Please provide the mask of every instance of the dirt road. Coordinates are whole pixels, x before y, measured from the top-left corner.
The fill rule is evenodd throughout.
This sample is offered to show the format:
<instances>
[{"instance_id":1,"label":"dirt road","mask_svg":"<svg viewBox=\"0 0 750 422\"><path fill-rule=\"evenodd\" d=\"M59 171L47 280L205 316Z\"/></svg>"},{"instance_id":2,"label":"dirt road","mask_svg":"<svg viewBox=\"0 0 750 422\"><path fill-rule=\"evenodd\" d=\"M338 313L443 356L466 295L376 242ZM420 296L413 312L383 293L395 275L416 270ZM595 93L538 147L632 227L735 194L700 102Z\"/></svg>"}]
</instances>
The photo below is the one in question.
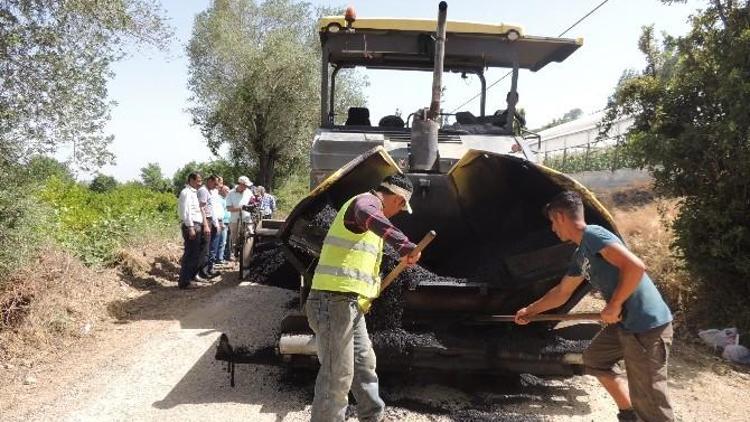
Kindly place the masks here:
<instances>
[{"instance_id":1,"label":"dirt road","mask_svg":"<svg viewBox=\"0 0 750 422\"><path fill-rule=\"evenodd\" d=\"M214 286L188 293L167 287L140 298L128 305L133 311L117 323L95 332L92 338L50 364L4 370L8 382L0 391L0 421L64 420L87 421L179 420L184 421L303 421L308 419L314 379L312 374L292 374L282 368L269 366L238 366L236 388L229 387L227 375L213 357L216 340L222 331L230 334L232 339L256 348L275 342L277 324L292 296L291 292L258 285L241 285L231 276ZM615 408L592 377L578 377L562 380L543 380L529 376L510 379L477 380L453 379L450 386L432 380L383 378L382 395L389 406L388 414L398 421L489 421L493 420L614 421ZM709 420L746 421L750 406L745 398L750 382L750 377L688 347L678 347L673 361L671 386L676 407L683 420Z\"/></svg>"}]
</instances>

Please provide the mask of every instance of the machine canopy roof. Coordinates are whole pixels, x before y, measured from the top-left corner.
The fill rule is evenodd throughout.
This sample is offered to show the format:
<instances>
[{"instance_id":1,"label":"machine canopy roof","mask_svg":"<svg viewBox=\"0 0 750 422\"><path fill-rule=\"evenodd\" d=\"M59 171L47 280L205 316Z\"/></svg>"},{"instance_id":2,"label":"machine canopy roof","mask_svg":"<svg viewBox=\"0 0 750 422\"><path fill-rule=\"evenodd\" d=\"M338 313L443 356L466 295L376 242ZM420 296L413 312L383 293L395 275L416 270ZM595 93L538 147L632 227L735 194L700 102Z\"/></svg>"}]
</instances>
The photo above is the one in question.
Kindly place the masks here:
<instances>
[{"instance_id":1,"label":"machine canopy roof","mask_svg":"<svg viewBox=\"0 0 750 422\"><path fill-rule=\"evenodd\" d=\"M426 70L433 69L435 20L415 19L360 18L353 22L350 30L345 29L347 24L343 16L321 18L318 25L324 53L329 63L341 67L363 66L370 68ZM526 35L522 27L508 24L487 24L453 21L447 21L444 68L448 71L481 73L486 67L513 67L514 50L517 57L519 68L537 71L551 62L561 62L582 45L583 39L538 37Z\"/></svg>"}]
</instances>

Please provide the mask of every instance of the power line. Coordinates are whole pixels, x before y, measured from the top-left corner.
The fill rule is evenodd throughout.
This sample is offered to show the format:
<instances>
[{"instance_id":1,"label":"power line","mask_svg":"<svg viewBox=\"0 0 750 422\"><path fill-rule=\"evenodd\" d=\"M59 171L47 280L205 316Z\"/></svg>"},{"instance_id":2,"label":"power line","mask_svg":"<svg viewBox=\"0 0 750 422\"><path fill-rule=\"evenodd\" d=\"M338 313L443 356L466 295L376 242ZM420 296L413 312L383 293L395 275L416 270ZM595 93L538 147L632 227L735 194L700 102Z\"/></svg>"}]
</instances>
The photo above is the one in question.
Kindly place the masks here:
<instances>
[{"instance_id":1,"label":"power line","mask_svg":"<svg viewBox=\"0 0 750 422\"><path fill-rule=\"evenodd\" d=\"M561 37L578 25L609 1L610 0L604 0L579 19L569 27L560 33L557 37ZM457 107L450 111L451 114L455 112L476 99L482 95L481 91ZM491 88L512 74L512 70L507 73L486 87L485 92L489 91Z\"/></svg>"},{"instance_id":2,"label":"power line","mask_svg":"<svg viewBox=\"0 0 750 422\"><path fill-rule=\"evenodd\" d=\"M558 35L558 38L561 37L591 15L609 1L610 0L603 0L602 2L577 21L564 31Z\"/></svg>"}]
</instances>

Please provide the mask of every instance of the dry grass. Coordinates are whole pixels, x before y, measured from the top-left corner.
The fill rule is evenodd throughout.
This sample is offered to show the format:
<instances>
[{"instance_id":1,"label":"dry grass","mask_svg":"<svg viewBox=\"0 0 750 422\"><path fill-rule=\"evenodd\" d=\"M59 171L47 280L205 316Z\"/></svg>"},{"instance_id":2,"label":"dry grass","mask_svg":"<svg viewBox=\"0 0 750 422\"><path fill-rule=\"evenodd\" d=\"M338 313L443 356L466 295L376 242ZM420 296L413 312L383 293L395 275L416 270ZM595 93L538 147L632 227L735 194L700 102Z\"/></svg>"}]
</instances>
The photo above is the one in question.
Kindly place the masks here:
<instances>
[{"instance_id":1,"label":"dry grass","mask_svg":"<svg viewBox=\"0 0 750 422\"><path fill-rule=\"evenodd\" d=\"M697 298L697 286L692 282L688 273L682 269L680 259L673 254L670 247L675 235L669 228L678 211L678 201L673 199L648 201L645 205L633 206L628 204L621 208L615 208L611 209L619 230L631 250L644 261L650 276L654 281L670 306L675 316L675 325L678 330L684 331L693 326L692 316L690 311Z\"/></svg>"},{"instance_id":2,"label":"dry grass","mask_svg":"<svg viewBox=\"0 0 750 422\"><path fill-rule=\"evenodd\" d=\"M99 323L106 319L106 304L126 293L110 271L97 271L86 267L71 255L54 248L47 248L34 264L15 273L5 285L13 287L0 294L0 303L3 307L3 320L0 326L0 360L8 361L20 358L33 360L65 348L76 339L90 334ZM13 308L7 305L13 303L24 305Z\"/></svg>"},{"instance_id":3,"label":"dry grass","mask_svg":"<svg viewBox=\"0 0 750 422\"><path fill-rule=\"evenodd\" d=\"M8 287L0 293L0 363L22 364L38 361L57 354L80 340L93 334L124 315L114 304L123 304L156 288L174 285L175 277L174 269L179 259L179 247L172 242L156 239L142 239L127 248L118 252L116 266L111 268L92 268L84 266L78 259L59 249L50 247L30 265L15 273L3 285Z\"/></svg>"}]
</instances>

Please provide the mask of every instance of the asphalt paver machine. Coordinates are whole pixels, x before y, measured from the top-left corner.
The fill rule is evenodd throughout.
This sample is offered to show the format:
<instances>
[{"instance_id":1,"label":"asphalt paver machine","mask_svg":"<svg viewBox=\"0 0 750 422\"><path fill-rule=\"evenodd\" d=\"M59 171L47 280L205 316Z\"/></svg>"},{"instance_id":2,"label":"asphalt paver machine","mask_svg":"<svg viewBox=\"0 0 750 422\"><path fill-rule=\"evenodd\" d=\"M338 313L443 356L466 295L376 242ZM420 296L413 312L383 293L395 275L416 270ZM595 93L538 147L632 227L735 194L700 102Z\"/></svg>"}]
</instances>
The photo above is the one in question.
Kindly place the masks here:
<instances>
[{"instance_id":1,"label":"asphalt paver machine","mask_svg":"<svg viewBox=\"0 0 750 422\"><path fill-rule=\"evenodd\" d=\"M544 294L563 277L575 245L558 241L541 209L557 192L568 189L582 193L587 220L618 233L610 214L587 189L572 178L536 163L532 158L538 138L524 129L523 117L516 111L520 70L539 71L552 62L562 62L582 46L582 40L530 36L518 25L448 21L443 2L437 20L358 18L351 14L321 18L318 24L321 46L321 86L320 125L312 141L310 164L311 193L295 207L278 233L289 260L301 274L301 301L303 305L326 232L310 228L317 212L326 205L337 209L353 195L372 189L387 175L403 171L416 187L411 203L414 213L397 215L392 221L411 238L418 240L431 229L439 233L419 262L433 273L456 278L452 281L423 279L403 290L404 324L439 333L440 347L420 347L405 356L377 360L380 370L413 368L524 372L540 374L572 374L581 370L581 347L554 347L538 338L567 338L574 341L590 339L597 327L576 330L562 329L549 322L521 328L503 321L488 329L489 315L510 314ZM382 116L375 125L366 107L349 108L344 122L335 115L336 76L353 68L399 71L432 72L434 78L428 106L404 117L396 115ZM291 313L282 323L278 351L283 361L296 365L315 364L315 340L302 313ZM459 111L448 116L456 122L448 124L439 104L444 71L477 77L480 82L479 112ZM503 109L488 113L485 71L490 68L509 69L511 80ZM567 313L588 293L586 283L555 313ZM396 109L401 94L389 93Z\"/></svg>"}]
</instances>

